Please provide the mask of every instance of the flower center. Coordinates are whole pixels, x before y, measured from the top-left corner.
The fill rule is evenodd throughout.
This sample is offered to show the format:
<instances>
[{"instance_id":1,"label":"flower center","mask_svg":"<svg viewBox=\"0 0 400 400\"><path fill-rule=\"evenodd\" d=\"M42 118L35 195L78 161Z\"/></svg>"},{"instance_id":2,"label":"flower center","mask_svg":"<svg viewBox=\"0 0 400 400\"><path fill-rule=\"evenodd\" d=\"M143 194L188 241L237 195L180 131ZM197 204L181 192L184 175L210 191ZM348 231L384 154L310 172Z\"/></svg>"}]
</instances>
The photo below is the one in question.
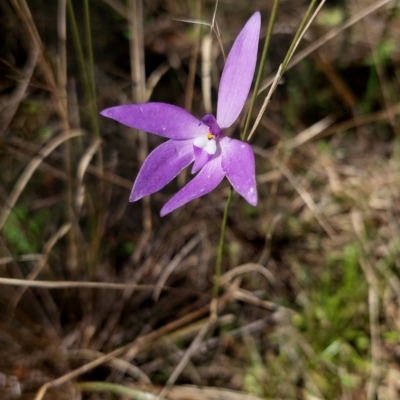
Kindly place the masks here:
<instances>
[{"instance_id":1,"label":"flower center","mask_svg":"<svg viewBox=\"0 0 400 400\"><path fill-rule=\"evenodd\" d=\"M209 127L209 132L207 133L207 137L209 140L214 139L220 139L223 135L222 136L222 131L217 122L215 118L212 114L206 114L201 120L202 123Z\"/></svg>"}]
</instances>

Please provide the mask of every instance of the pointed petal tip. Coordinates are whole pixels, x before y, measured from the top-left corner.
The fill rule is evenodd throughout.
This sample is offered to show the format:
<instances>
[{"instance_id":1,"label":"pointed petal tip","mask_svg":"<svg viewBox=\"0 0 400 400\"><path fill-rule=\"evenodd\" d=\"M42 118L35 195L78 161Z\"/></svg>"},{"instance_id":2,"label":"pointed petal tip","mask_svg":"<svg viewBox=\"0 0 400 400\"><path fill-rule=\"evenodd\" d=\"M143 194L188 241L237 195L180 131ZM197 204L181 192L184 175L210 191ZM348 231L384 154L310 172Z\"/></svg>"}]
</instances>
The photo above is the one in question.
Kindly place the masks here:
<instances>
[{"instance_id":1,"label":"pointed petal tip","mask_svg":"<svg viewBox=\"0 0 400 400\"><path fill-rule=\"evenodd\" d=\"M257 57L261 23L261 16L259 12L255 12L246 23L236 38L228 55L224 69L222 73L218 95L217 108L217 122L221 128L229 128L238 117L243 107L248 96L255 71Z\"/></svg>"},{"instance_id":2,"label":"pointed petal tip","mask_svg":"<svg viewBox=\"0 0 400 400\"><path fill-rule=\"evenodd\" d=\"M255 191L255 192L246 198L247 202L251 205L255 207L256 205L257 207L258 201L257 191Z\"/></svg>"},{"instance_id":3,"label":"pointed petal tip","mask_svg":"<svg viewBox=\"0 0 400 400\"><path fill-rule=\"evenodd\" d=\"M173 210L165 210L165 207L163 207L160 212L160 216L163 217L171 212Z\"/></svg>"},{"instance_id":4,"label":"pointed petal tip","mask_svg":"<svg viewBox=\"0 0 400 400\"><path fill-rule=\"evenodd\" d=\"M261 24L261 15L259 11L256 11L251 17L249 20L250 21L252 21L252 23L259 23L260 26Z\"/></svg>"},{"instance_id":5,"label":"pointed petal tip","mask_svg":"<svg viewBox=\"0 0 400 400\"><path fill-rule=\"evenodd\" d=\"M109 108L105 109L99 112L101 113L99 113L101 116L108 117L108 112Z\"/></svg>"},{"instance_id":6,"label":"pointed petal tip","mask_svg":"<svg viewBox=\"0 0 400 400\"><path fill-rule=\"evenodd\" d=\"M138 200L140 200L141 197L137 197L137 196L130 195L129 200L130 203L134 202Z\"/></svg>"}]
</instances>

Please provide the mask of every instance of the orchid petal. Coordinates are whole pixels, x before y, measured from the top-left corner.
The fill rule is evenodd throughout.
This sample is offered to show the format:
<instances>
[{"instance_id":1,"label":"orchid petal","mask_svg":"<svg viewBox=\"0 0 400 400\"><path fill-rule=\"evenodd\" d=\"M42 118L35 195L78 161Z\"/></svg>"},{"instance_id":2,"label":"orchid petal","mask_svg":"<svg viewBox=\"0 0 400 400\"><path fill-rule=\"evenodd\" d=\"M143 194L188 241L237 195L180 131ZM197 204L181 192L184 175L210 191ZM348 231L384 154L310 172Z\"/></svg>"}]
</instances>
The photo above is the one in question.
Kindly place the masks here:
<instances>
[{"instance_id":1,"label":"orchid petal","mask_svg":"<svg viewBox=\"0 0 400 400\"><path fill-rule=\"evenodd\" d=\"M193 147L195 160L192 169L192 174L196 173L198 171L205 166L208 162L213 156L213 155L194 145Z\"/></svg>"},{"instance_id":2,"label":"orchid petal","mask_svg":"<svg viewBox=\"0 0 400 400\"><path fill-rule=\"evenodd\" d=\"M238 117L248 96L254 74L256 64L261 21L260 13L256 12L248 21L237 37L228 56L221 78L218 96L217 111L217 122L221 128L228 128Z\"/></svg>"},{"instance_id":3,"label":"orchid petal","mask_svg":"<svg viewBox=\"0 0 400 400\"><path fill-rule=\"evenodd\" d=\"M222 167L234 189L242 196L254 207L257 203L257 193L255 175L255 161L253 152L250 145L244 142L226 137L221 140L222 156Z\"/></svg>"},{"instance_id":4,"label":"orchid petal","mask_svg":"<svg viewBox=\"0 0 400 400\"><path fill-rule=\"evenodd\" d=\"M224 177L225 174L221 166L221 157L218 153L206 164L196 176L179 191L167 202L161 210L160 215L163 216L169 213L188 202L204 195L210 192L217 187Z\"/></svg>"},{"instance_id":5,"label":"orchid petal","mask_svg":"<svg viewBox=\"0 0 400 400\"><path fill-rule=\"evenodd\" d=\"M195 138L202 135L206 135L208 131L208 127L200 122L199 120L182 108L172 105L164 103L147 103L124 105L109 108L102 111L101 115L115 120L130 127L148 132L172 139L181 140Z\"/></svg>"},{"instance_id":6,"label":"orchid petal","mask_svg":"<svg viewBox=\"0 0 400 400\"><path fill-rule=\"evenodd\" d=\"M140 170L133 187L129 200L132 202L152 193L156 192L161 189L173 179L186 167L194 160L192 140L169 140L156 148L149 154Z\"/></svg>"}]
</instances>

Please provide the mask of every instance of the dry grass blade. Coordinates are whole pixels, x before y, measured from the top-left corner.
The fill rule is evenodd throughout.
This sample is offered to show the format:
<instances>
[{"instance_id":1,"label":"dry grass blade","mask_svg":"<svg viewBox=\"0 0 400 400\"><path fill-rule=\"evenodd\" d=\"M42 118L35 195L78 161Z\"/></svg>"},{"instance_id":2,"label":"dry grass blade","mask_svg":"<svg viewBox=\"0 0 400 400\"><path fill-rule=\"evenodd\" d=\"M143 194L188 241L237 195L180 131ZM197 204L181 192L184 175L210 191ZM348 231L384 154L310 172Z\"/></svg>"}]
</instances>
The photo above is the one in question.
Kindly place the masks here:
<instances>
[{"instance_id":1,"label":"dry grass blade","mask_svg":"<svg viewBox=\"0 0 400 400\"><path fill-rule=\"evenodd\" d=\"M163 400L171 387L172 387L195 352L197 351L205 337L214 324L211 320L207 323L206 323L198 333L185 353L169 378L165 386L160 393L157 400Z\"/></svg>"},{"instance_id":2,"label":"dry grass blade","mask_svg":"<svg viewBox=\"0 0 400 400\"><path fill-rule=\"evenodd\" d=\"M58 95L57 87L52 69L44 56L43 45L33 19L29 8L25 0L10 0L18 16L27 32L27 36L33 47L39 53L39 66L42 72L50 91L54 98L58 113L62 122L64 131L68 131L69 127L67 115L67 111L64 107L63 100Z\"/></svg>"},{"instance_id":3,"label":"dry grass blade","mask_svg":"<svg viewBox=\"0 0 400 400\"><path fill-rule=\"evenodd\" d=\"M87 372L88 372L99 366L124 353L129 351L130 356L134 357L141 347L161 337L174 330L186 325L192 321L195 320L208 313L210 309L209 305L206 305L197 310L190 313L164 326L159 329L137 339L130 343L92 361L56 379L45 384L40 388L35 397L34 400L42 400L48 390L53 387L59 386L68 382ZM223 308L225 304L230 298L232 294L228 293L219 299L218 305L219 311Z\"/></svg>"},{"instance_id":4,"label":"dry grass blade","mask_svg":"<svg viewBox=\"0 0 400 400\"><path fill-rule=\"evenodd\" d=\"M200 49L201 35L201 24L195 24L194 38L189 66L188 76L186 85L185 96L185 100L184 104L187 111L191 112L193 100L195 79L196 76L197 62ZM196 9L196 13L199 17L201 14L201 0L196 0L195 5Z\"/></svg>"},{"instance_id":5,"label":"dry grass blade","mask_svg":"<svg viewBox=\"0 0 400 400\"><path fill-rule=\"evenodd\" d=\"M24 190L30 179L44 158L45 158L59 146L63 143L72 138L80 136L83 134L81 130L75 130L69 132L63 133L52 140L44 147L39 152L26 167L14 187L5 203L5 204L0 214L0 230L2 229L12 209L16 203L23 190Z\"/></svg>"},{"instance_id":6,"label":"dry grass blade","mask_svg":"<svg viewBox=\"0 0 400 400\"><path fill-rule=\"evenodd\" d=\"M133 378L144 384L151 384L149 377L138 367L122 359L118 358L112 358L108 363L111 367L121 371L128 374ZM66 355L68 359L77 360L83 359L85 360L90 359L94 359L105 355L100 352L88 349L81 349L79 350L75 350L69 351Z\"/></svg>"},{"instance_id":7,"label":"dry grass blade","mask_svg":"<svg viewBox=\"0 0 400 400\"><path fill-rule=\"evenodd\" d=\"M396 115L400 114L400 104L396 104L392 106L392 107L365 115L361 115L345 121L337 123L323 130L319 133L314 135L308 140L313 140L322 138L333 134L337 134L357 127L369 124L390 118L389 114ZM296 141L296 138L292 139L292 140Z\"/></svg>"},{"instance_id":8,"label":"dry grass blade","mask_svg":"<svg viewBox=\"0 0 400 400\"><path fill-rule=\"evenodd\" d=\"M128 12L127 7L119 0L102 0L103 2L107 4L112 8L121 16L124 18L127 18Z\"/></svg>"},{"instance_id":9,"label":"dry grass blade","mask_svg":"<svg viewBox=\"0 0 400 400\"><path fill-rule=\"evenodd\" d=\"M130 386L107 382L99 381L90 381L76 384L75 387L83 392L100 393L105 393L108 395L121 395L123 399L142 400L156 400L157 396L150 393L151 388L145 388L147 389L139 388L134 388Z\"/></svg>"},{"instance_id":10,"label":"dry grass blade","mask_svg":"<svg viewBox=\"0 0 400 400\"><path fill-rule=\"evenodd\" d=\"M371 374L370 379L367 386L367 400L372 400L376 398L381 373L380 369L381 351L380 329L379 326L379 298L378 294L372 286L370 285L368 295L368 302L370 318L371 344Z\"/></svg>"},{"instance_id":11,"label":"dry grass blade","mask_svg":"<svg viewBox=\"0 0 400 400\"><path fill-rule=\"evenodd\" d=\"M144 100L146 102L150 100L152 94L154 89L160 80L170 68L170 64L167 62L163 62L165 63L160 64L150 75L147 80L145 97Z\"/></svg>"},{"instance_id":12,"label":"dry grass blade","mask_svg":"<svg viewBox=\"0 0 400 400\"><path fill-rule=\"evenodd\" d=\"M344 23L339 26L334 28L320 38L316 40L304 49L294 56L288 64L286 70L291 68L316 50L322 46L327 42L331 40L344 31L367 16L376 11L380 8L391 2L396 0L382 0L372 4L349 19ZM265 83L261 87L258 92L260 93L269 87L274 81L276 73L267 78Z\"/></svg>"},{"instance_id":13,"label":"dry grass blade","mask_svg":"<svg viewBox=\"0 0 400 400\"><path fill-rule=\"evenodd\" d=\"M283 74L287 68L288 63L286 66L281 64L277 72L273 81L270 89L267 95L259 112L248 137L247 141L250 141L261 120L273 94L277 87ZM291 52L288 56L288 61L290 61L299 44L303 38L305 34L320 11L326 0L322 0L310 18L297 40ZM262 88L258 91L261 92Z\"/></svg>"},{"instance_id":14,"label":"dry grass blade","mask_svg":"<svg viewBox=\"0 0 400 400\"><path fill-rule=\"evenodd\" d=\"M129 0L128 4L129 24L129 28L131 33L130 48L130 56L132 87L132 96L134 101L139 103L145 100L146 92L145 58L144 53L143 0ZM150 200L148 196L142 199L143 207L143 225L144 229L143 236L143 241L147 241L152 226ZM143 164L148 154L147 134L142 131L138 131L138 143L139 141L138 156L139 162Z\"/></svg>"},{"instance_id":15,"label":"dry grass blade","mask_svg":"<svg viewBox=\"0 0 400 400\"><path fill-rule=\"evenodd\" d=\"M242 265L234 268L221 276L221 285L225 285L229 282L234 278L240 275L250 272L257 272L264 276L269 282L274 283L275 279L272 273L266 268L262 265L254 263L247 263L249 264Z\"/></svg>"},{"instance_id":16,"label":"dry grass blade","mask_svg":"<svg viewBox=\"0 0 400 400\"><path fill-rule=\"evenodd\" d=\"M36 48L32 48L28 55L28 59L24 68L22 72L22 76L16 88L11 95L8 96L7 100L3 100L2 109L2 116L0 122L0 135L4 134L16 112L20 103L23 99L26 93L28 86L37 63L39 52Z\"/></svg>"},{"instance_id":17,"label":"dry grass blade","mask_svg":"<svg viewBox=\"0 0 400 400\"><path fill-rule=\"evenodd\" d=\"M237 300L251 304L255 306L260 307L273 312L277 311L281 306L275 303L269 301L263 300L255 296L255 295L248 291L243 289L236 289L233 293L234 298Z\"/></svg>"},{"instance_id":18,"label":"dry grass blade","mask_svg":"<svg viewBox=\"0 0 400 400\"><path fill-rule=\"evenodd\" d=\"M198 387L187 385L183 386L176 386L170 389L170 397L175 400L242 400L273 400L263 397L258 397L254 395L249 394L238 391L219 388L211 387Z\"/></svg>"},{"instance_id":19,"label":"dry grass blade","mask_svg":"<svg viewBox=\"0 0 400 400\"><path fill-rule=\"evenodd\" d=\"M14 257L8 256L10 257L4 257L0 258L0 265L2 265L14 262L14 261L21 262L32 261L36 261L42 258L42 254L25 254L25 255Z\"/></svg>"},{"instance_id":20,"label":"dry grass blade","mask_svg":"<svg viewBox=\"0 0 400 400\"><path fill-rule=\"evenodd\" d=\"M71 227L71 223L66 223L58 229L58 230L46 243L44 247L42 256L39 260L34 268L28 275L26 279L27 281L34 280L36 278L46 265L51 251L56 243L69 231ZM25 292L28 286L20 287L10 301L11 306L15 309L19 301Z\"/></svg>"},{"instance_id":21,"label":"dry grass blade","mask_svg":"<svg viewBox=\"0 0 400 400\"><path fill-rule=\"evenodd\" d=\"M257 2L263 26L268 50L268 68L283 66L259 101L268 105L268 116L261 114L253 149L257 157L258 206L250 207L238 196L233 200L226 233L230 241L222 258L223 275L208 268L214 262L228 180L203 198L162 219L155 215L150 229L140 203L128 208L127 197L141 162L136 155L143 147L136 134L111 119L99 118L96 110L132 102L159 101L189 108L196 117L211 109L223 47L217 22L225 39L230 41L256 10L252 2L237 2L229 7L199 0L155 2L139 0L72 1L58 0L42 7L38 1L14 0L0 3L0 36L7 38L1 45L0 70L0 95L3 108L14 98L16 110L1 137L0 206L0 327L0 398L10 398L7 383L14 378L21 387L21 398L51 399L156 398L165 394L169 400L316 399L397 399L399 391L398 337L400 330L399 140L397 123L400 61L398 0L359 0L327 1L299 45L298 39L321 0ZM295 70L274 93L281 75L307 52L336 37ZM154 211L181 187L175 180L153 195ZM73 132L67 125L96 133L96 138L66 138ZM192 17L196 27L172 21L173 15ZM167 140L147 133L149 150ZM367 14L368 36L360 23L338 35ZM264 17L277 12L277 21L271 28ZM295 33L286 56L281 53ZM76 5L67 17L65 5ZM212 291L214 281L223 295ZM251 123L258 115L249 112Z\"/></svg>"},{"instance_id":22,"label":"dry grass blade","mask_svg":"<svg viewBox=\"0 0 400 400\"><path fill-rule=\"evenodd\" d=\"M179 252L171 261L164 270L160 276L155 288L153 295L153 299L156 300L158 299L164 285L166 281L170 275L183 259L186 255L190 253L201 240L201 236L196 236L185 245Z\"/></svg>"},{"instance_id":23,"label":"dry grass blade","mask_svg":"<svg viewBox=\"0 0 400 400\"><path fill-rule=\"evenodd\" d=\"M212 113L211 88L212 84L211 80L212 56L212 39L210 35L205 35L202 40L201 50L202 58L202 67L201 71L202 81L202 93L204 108L206 113Z\"/></svg>"},{"instance_id":24,"label":"dry grass blade","mask_svg":"<svg viewBox=\"0 0 400 400\"><path fill-rule=\"evenodd\" d=\"M153 285L143 285L131 283L120 283L98 282L65 281L32 281L24 279L8 278L0 277L0 284L13 286L30 287L49 289L83 288L118 290L132 289L139 290L154 290L155 286ZM164 286L162 290L171 290L171 288Z\"/></svg>"},{"instance_id":25,"label":"dry grass blade","mask_svg":"<svg viewBox=\"0 0 400 400\"><path fill-rule=\"evenodd\" d=\"M268 105L273 94L275 90L278 85L283 73L282 66L283 68L282 64L281 64L275 77L273 81L269 91L257 116L256 121L255 121L248 137L247 141L250 141L260 122Z\"/></svg>"},{"instance_id":26,"label":"dry grass blade","mask_svg":"<svg viewBox=\"0 0 400 400\"><path fill-rule=\"evenodd\" d=\"M88 165L87 170L89 173L95 176L104 180L105 181L121 187L122 188L129 190L131 190L132 186L132 181L124 178L116 174L109 171L103 172L97 167L93 165Z\"/></svg>"},{"instance_id":27,"label":"dry grass blade","mask_svg":"<svg viewBox=\"0 0 400 400\"><path fill-rule=\"evenodd\" d=\"M297 135L292 139L285 142L285 146L289 149L294 149L308 142L318 136L321 132L325 131L328 127L332 125L335 119L333 116L329 115L328 116L317 122L306 129Z\"/></svg>"},{"instance_id":28,"label":"dry grass blade","mask_svg":"<svg viewBox=\"0 0 400 400\"><path fill-rule=\"evenodd\" d=\"M102 142L101 138L97 138L88 148L82 157L78 165L77 174L77 182L76 205L78 211L80 210L83 204L84 200L84 188L83 181L85 173L86 172L91 160L98 150Z\"/></svg>"},{"instance_id":29,"label":"dry grass blade","mask_svg":"<svg viewBox=\"0 0 400 400\"><path fill-rule=\"evenodd\" d=\"M279 169L292 185L298 193L304 202L314 215L316 219L327 234L328 234L332 240L336 235L333 229L330 225L328 221L322 216L317 207L314 201L311 196L291 172L283 163L277 161L276 165L277 165Z\"/></svg>"}]
</instances>

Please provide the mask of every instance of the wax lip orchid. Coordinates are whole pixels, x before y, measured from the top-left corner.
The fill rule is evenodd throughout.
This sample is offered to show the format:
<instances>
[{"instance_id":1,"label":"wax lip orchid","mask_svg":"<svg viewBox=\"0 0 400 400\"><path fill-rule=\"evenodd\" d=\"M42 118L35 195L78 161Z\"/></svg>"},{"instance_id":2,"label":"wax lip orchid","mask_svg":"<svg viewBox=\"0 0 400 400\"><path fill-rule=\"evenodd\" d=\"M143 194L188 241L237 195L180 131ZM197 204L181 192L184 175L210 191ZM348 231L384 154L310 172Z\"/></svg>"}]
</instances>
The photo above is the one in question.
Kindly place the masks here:
<instances>
[{"instance_id":1,"label":"wax lip orchid","mask_svg":"<svg viewBox=\"0 0 400 400\"><path fill-rule=\"evenodd\" d=\"M256 12L248 21L237 37L228 56L221 78L219 87L216 118L209 113L199 120L182 108L170 104L151 102L147 103L117 106L103 110L100 114L131 127L171 139L152 150L146 159L135 181L129 200L136 201L161 189L179 174L182 170L193 162L192 173L199 172L164 205L160 213L162 217L188 202L212 191L226 176L235 190L252 205L257 205L257 197L254 154L249 144L224 136L223 131L231 126L239 116L248 95L255 70L261 21L260 13Z\"/></svg>"}]
</instances>

